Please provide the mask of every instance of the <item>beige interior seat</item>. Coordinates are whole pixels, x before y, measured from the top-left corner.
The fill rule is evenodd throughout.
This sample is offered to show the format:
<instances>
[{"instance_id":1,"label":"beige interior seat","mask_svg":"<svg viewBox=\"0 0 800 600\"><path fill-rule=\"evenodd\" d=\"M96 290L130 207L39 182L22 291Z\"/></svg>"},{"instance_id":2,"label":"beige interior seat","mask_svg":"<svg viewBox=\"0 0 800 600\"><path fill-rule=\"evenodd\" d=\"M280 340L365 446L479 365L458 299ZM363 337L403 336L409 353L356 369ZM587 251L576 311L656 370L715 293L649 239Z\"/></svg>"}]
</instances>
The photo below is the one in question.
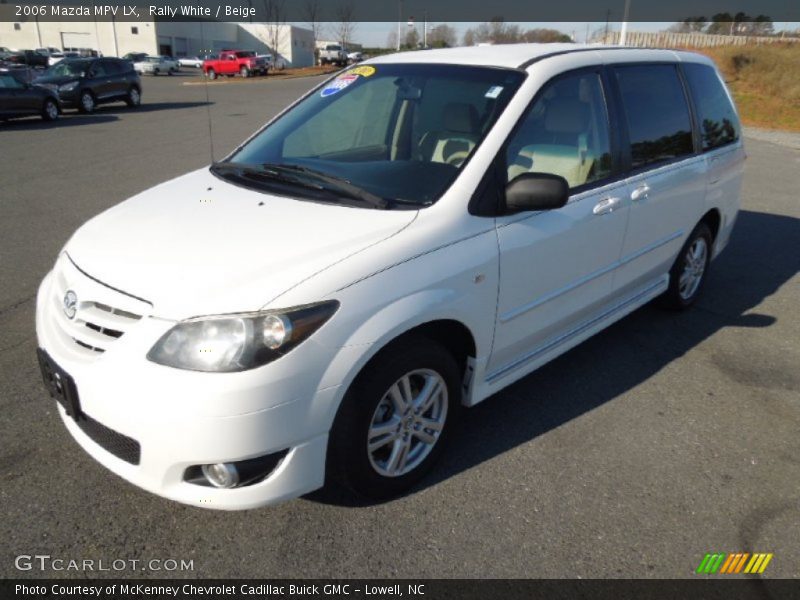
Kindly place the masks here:
<instances>
[{"instance_id":1,"label":"beige interior seat","mask_svg":"<svg viewBox=\"0 0 800 600\"><path fill-rule=\"evenodd\" d=\"M547 107L544 117L544 132L534 137L538 142L520 148L515 158L508 167L508 181L523 173L532 172L552 173L564 177L572 188L586 182L595 160L590 154L588 141L590 113L587 104L576 99L560 99Z\"/></svg>"},{"instance_id":2,"label":"beige interior seat","mask_svg":"<svg viewBox=\"0 0 800 600\"><path fill-rule=\"evenodd\" d=\"M478 143L480 135L479 117L477 109L473 105L466 103L448 103L443 110L443 130L425 133L419 143L419 151L420 159L426 161L450 164L457 167L461 165Z\"/></svg>"}]
</instances>

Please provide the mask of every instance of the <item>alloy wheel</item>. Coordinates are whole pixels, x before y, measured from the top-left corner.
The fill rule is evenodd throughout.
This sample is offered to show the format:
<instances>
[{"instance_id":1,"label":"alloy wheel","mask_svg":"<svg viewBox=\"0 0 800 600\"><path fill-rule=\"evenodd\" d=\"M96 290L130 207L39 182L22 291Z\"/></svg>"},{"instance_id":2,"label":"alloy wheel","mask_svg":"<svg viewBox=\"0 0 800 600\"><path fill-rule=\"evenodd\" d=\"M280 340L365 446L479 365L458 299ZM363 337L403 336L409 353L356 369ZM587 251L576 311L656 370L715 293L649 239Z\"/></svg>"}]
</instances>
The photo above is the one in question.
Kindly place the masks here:
<instances>
[{"instance_id":1,"label":"alloy wheel","mask_svg":"<svg viewBox=\"0 0 800 600\"><path fill-rule=\"evenodd\" d=\"M367 448L370 464L378 474L388 477L400 477L412 471L421 464L434 448L444 427L448 409L448 392L446 382L440 374L430 369L418 369L408 373L396 381L385 393L374 412L367 435Z\"/></svg>"},{"instance_id":2,"label":"alloy wheel","mask_svg":"<svg viewBox=\"0 0 800 600\"><path fill-rule=\"evenodd\" d=\"M703 277L706 267L708 250L708 246L704 238L698 237L688 248L684 257L684 267L679 279L678 288L680 296L684 300L688 300L697 292Z\"/></svg>"}]
</instances>

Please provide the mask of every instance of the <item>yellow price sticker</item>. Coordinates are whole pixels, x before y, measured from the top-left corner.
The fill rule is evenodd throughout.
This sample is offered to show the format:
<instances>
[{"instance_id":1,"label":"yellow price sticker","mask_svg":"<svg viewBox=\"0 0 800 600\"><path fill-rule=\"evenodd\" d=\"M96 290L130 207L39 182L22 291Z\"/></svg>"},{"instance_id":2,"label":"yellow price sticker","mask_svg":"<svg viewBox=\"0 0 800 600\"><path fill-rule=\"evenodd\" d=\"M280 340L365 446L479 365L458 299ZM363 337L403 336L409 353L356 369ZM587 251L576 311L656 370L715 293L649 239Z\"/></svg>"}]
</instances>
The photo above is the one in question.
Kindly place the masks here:
<instances>
[{"instance_id":1,"label":"yellow price sticker","mask_svg":"<svg viewBox=\"0 0 800 600\"><path fill-rule=\"evenodd\" d=\"M351 69L346 73L349 75L359 75L365 77L369 77L373 75L376 71L375 67L367 65L363 65L358 67Z\"/></svg>"}]
</instances>

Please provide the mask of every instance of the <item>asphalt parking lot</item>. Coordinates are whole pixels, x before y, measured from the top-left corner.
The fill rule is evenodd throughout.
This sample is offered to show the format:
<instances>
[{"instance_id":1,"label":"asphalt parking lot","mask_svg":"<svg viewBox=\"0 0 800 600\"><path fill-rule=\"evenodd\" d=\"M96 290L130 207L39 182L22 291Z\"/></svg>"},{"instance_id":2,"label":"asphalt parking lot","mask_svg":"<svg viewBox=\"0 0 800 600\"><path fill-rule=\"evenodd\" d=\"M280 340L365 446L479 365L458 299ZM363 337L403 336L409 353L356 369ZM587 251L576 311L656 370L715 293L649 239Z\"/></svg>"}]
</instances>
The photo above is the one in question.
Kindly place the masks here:
<instances>
[{"instance_id":1,"label":"asphalt parking lot","mask_svg":"<svg viewBox=\"0 0 800 600\"><path fill-rule=\"evenodd\" d=\"M203 577L691 577L706 552L772 552L775 556L763 577L800 577L800 276L800 150L749 138L743 205L732 242L714 266L699 306L684 315L644 308L467 413L458 437L436 472L409 496L380 505L358 505L339 493L318 494L254 512L225 513L184 506L148 494L119 479L86 455L69 436L42 386L35 354L34 299L36 288L72 232L88 218L142 190L219 158L318 79L256 80L235 84L183 85L197 77L145 78L143 107L132 111L120 103L101 108L94 116L70 115L52 125L33 119L0 125L0 460L0 577L87 576L82 572L17 571L15 556L41 554L68 559L193 559L194 570L173 575ZM165 573L127 570L112 575L158 577Z\"/></svg>"}]
</instances>

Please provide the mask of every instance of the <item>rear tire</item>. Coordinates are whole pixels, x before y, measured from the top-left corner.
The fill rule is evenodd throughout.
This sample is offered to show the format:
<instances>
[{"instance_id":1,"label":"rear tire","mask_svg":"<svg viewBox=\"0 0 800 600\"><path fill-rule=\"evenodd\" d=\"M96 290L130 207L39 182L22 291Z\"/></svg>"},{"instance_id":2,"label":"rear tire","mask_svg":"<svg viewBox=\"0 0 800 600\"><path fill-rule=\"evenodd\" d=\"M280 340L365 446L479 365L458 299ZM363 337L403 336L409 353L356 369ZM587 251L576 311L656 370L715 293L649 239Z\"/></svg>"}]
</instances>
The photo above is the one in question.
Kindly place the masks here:
<instances>
[{"instance_id":1,"label":"rear tire","mask_svg":"<svg viewBox=\"0 0 800 600\"><path fill-rule=\"evenodd\" d=\"M41 115L43 120L50 122L57 120L59 116L59 109L57 103L52 98L47 98L44 102Z\"/></svg>"},{"instance_id":2,"label":"rear tire","mask_svg":"<svg viewBox=\"0 0 800 600\"><path fill-rule=\"evenodd\" d=\"M243 65L240 69L240 76L243 78L247 78L250 76L250 72L248 68L244 66Z\"/></svg>"},{"instance_id":3,"label":"rear tire","mask_svg":"<svg viewBox=\"0 0 800 600\"><path fill-rule=\"evenodd\" d=\"M374 499L386 499L405 492L428 473L444 450L457 421L461 400L460 371L454 358L443 346L425 337L410 335L391 344L381 351L360 374L347 392L335 419L329 440L327 466L328 476L359 494Z\"/></svg>"},{"instance_id":4,"label":"rear tire","mask_svg":"<svg viewBox=\"0 0 800 600\"><path fill-rule=\"evenodd\" d=\"M80 100L79 105L80 111L88 114L94 112L96 105L95 99L92 93L88 90L84 90L79 96Z\"/></svg>"},{"instance_id":5,"label":"rear tire","mask_svg":"<svg viewBox=\"0 0 800 600\"><path fill-rule=\"evenodd\" d=\"M697 301L706 279L710 263L713 244L713 236L709 228L705 223L701 222L694 229L681 249L669 273L669 286L667 290L659 299L659 303L662 307L674 310L684 310L689 308Z\"/></svg>"}]
</instances>

